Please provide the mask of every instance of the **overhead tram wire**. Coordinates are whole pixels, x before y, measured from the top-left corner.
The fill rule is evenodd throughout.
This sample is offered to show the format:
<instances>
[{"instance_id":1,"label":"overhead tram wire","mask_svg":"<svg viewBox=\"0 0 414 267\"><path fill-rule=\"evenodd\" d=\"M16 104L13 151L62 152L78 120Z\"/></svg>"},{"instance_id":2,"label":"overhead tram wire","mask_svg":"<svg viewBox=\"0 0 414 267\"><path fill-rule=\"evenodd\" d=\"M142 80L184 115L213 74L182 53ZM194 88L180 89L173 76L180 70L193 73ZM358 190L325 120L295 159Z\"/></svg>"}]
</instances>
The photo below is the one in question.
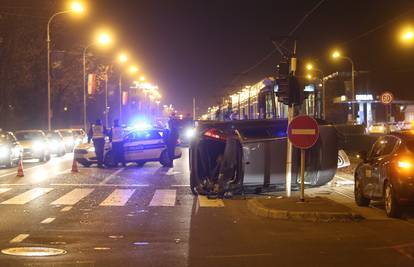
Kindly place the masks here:
<instances>
[{"instance_id":1,"label":"overhead tram wire","mask_svg":"<svg viewBox=\"0 0 414 267\"><path fill-rule=\"evenodd\" d=\"M253 65L247 69L242 72L240 72L229 84L233 84L237 82L241 77L242 76L247 74L262 64L270 58L275 52L279 51L280 47L282 47L285 42L298 30L311 14L315 12L325 1L326 0L320 0L313 8L308 11L292 29L287 36L281 43L276 45L277 44L273 43L276 47L268 53L266 55Z\"/></svg>"}]
</instances>

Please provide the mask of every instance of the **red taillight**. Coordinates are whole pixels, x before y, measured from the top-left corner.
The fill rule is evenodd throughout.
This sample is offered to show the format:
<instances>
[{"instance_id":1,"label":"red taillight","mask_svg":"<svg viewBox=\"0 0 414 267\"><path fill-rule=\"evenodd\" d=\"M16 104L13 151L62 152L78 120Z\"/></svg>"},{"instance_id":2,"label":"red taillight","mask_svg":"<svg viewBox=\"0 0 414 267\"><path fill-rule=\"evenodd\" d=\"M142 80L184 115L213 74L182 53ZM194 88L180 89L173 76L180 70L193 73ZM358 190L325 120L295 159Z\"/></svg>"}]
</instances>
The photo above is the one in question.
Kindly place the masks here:
<instances>
[{"instance_id":1,"label":"red taillight","mask_svg":"<svg viewBox=\"0 0 414 267\"><path fill-rule=\"evenodd\" d=\"M226 140L226 135L222 132L217 129L213 128L211 128L204 132L204 136L215 139L222 140Z\"/></svg>"}]
</instances>

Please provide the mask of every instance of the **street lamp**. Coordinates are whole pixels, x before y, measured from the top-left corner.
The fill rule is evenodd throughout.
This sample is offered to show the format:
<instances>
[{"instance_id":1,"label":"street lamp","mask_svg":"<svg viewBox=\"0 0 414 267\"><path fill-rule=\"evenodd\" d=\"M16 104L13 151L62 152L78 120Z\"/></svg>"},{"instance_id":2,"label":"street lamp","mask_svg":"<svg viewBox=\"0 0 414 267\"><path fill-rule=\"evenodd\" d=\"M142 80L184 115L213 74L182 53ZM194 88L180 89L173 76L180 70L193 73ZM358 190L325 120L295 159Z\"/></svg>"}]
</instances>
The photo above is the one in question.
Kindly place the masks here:
<instances>
[{"instance_id":1,"label":"street lamp","mask_svg":"<svg viewBox=\"0 0 414 267\"><path fill-rule=\"evenodd\" d=\"M309 63L306 65L306 69L310 71L312 70L313 71L317 72L321 75L321 79L322 83L319 83L319 87L323 88L322 89L322 96L318 96L322 98L322 114L321 118L326 118L326 106L325 91L325 87L324 72L320 69L316 67L311 63ZM309 74L307 78L310 80L313 78L310 74ZM320 114L320 109L318 109L318 110Z\"/></svg>"},{"instance_id":2,"label":"street lamp","mask_svg":"<svg viewBox=\"0 0 414 267\"><path fill-rule=\"evenodd\" d=\"M400 31L399 36L400 42L407 45L407 44L409 45L413 43L414 41L414 30L410 27L405 27Z\"/></svg>"},{"instance_id":3,"label":"street lamp","mask_svg":"<svg viewBox=\"0 0 414 267\"><path fill-rule=\"evenodd\" d=\"M50 26L54 18L59 15L70 13L83 13L84 9L83 5L81 3L77 2L73 2L68 10L61 11L54 14L49 18L47 25L47 41L46 39L47 45L47 83L48 105L47 111L48 121L48 130L51 131L51 116L52 118L51 109L51 56L51 43L50 30Z\"/></svg>"},{"instance_id":4,"label":"street lamp","mask_svg":"<svg viewBox=\"0 0 414 267\"><path fill-rule=\"evenodd\" d=\"M112 40L109 34L105 33L102 33L98 35L97 40L89 45L86 46L83 51L83 115L84 129L87 130L87 97L86 78L86 53L89 48L93 46L98 45L106 46L110 44ZM105 111L107 115L107 93L106 95L106 104Z\"/></svg>"},{"instance_id":5,"label":"street lamp","mask_svg":"<svg viewBox=\"0 0 414 267\"><path fill-rule=\"evenodd\" d=\"M138 72L138 67L134 66L136 65L132 65L129 67L129 72L132 74L136 74L134 73Z\"/></svg>"},{"instance_id":6,"label":"street lamp","mask_svg":"<svg viewBox=\"0 0 414 267\"><path fill-rule=\"evenodd\" d=\"M144 82L145 81L145 77L144 76L140 76L139 79L139 81Z\"/></svg>"},{"instance_id":7,"label":"street lamp","mask_svg":"<svg viewBox=\"0 0 414 267\"><path fill-rule=\"evenodd\" d=\"M334 51L332 54L332 58L337 59L344 59L348 61L351 65L351 80L352 98L352 110L351 108L352 116L352 120L354 120L355 103L355 65L353 61L350 57L344 56L338 51Z\"/></svg>"},{"instance_id":8,"label":"street lamp","mask_svg":"<svg viewBox=\"0 0 414 267\"><path fill-rule=\"evenodd\" d=\"M309 63L309 64L306 65L306 69L308 70L312 70L313 69L313 65Z\"/></svg>"}]
</instances>

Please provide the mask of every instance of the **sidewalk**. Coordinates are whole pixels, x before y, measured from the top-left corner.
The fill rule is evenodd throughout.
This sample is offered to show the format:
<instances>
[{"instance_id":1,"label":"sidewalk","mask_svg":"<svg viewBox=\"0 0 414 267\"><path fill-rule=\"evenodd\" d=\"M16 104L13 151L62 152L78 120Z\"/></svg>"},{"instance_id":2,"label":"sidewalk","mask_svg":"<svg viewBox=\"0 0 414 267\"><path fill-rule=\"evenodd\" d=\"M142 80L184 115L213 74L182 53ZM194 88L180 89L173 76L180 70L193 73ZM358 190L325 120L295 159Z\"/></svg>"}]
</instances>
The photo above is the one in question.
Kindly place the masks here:
<instances>
[{"instance_id":1,"label":"sidewalk","mask_svg":"<svg viewBox=\"0 0 414 267\"><path fill-rule=\"evenodd\" d=\"M351 209L334 201L324 197L306 197L304 202L300 201L299 197L295 196L288 198L279 196L279 197L256 198L248 200L247 205L249 210L253 213L258 216L274 219L278 219L300 221L327 222L336 221L355 221L363 219L360 215L353 213Z\"/></svg>"}]
</instances>

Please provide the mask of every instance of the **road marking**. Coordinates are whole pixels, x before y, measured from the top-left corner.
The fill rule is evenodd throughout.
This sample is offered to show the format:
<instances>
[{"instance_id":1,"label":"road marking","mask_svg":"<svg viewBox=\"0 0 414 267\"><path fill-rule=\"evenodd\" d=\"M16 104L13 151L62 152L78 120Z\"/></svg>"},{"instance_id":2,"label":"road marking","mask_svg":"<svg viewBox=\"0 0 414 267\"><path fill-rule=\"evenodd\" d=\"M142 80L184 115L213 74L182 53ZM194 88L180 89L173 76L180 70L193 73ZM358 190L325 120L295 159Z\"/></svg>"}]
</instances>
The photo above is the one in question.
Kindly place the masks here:
<instances>
[{"instance_id":1,"label":"road marking","mask_svg":"<svg viewBox=\"0 0 414 267\"><path fill-rule=\"evenodd\" d=\"M176 201L176 190L166 189L158 189L160 190L156 190L152 199L149 205L150 206L174 206Z\"/></svg>"},{"instance_id":2,"label":"road marking","mask_svg":"<svg viewBox=\"0 0 414 267\"><path fill-rule=\"evenodd\" d=\"M10 188L0 188L0 194L7 192L8 191L12 189Z\"/></svg>"},{"instance_id":3,"label":"road marking","mask_svg":"<svg viewBox=\"0 0 414 267\"><path fill-rule=\"evenodd\" d=\"M82 199L89 195L95 189L86 188L88 189L82 188L77 188L64 195L58 199L52 202L51 205L74 205Z\"/></svg>"},{"instance_id":4,"label":"road marking","mask_svg":"<svg viewBox=\"0 0 414 267\"><path fill-rule=\"evenodd\" d=\"M54 221L56 218L52 217L48 217L50 218L47 218L42 221L41 220L41 224L48 224Z\"/></svg>"},{"instance_id":5,"label":"road marking","mask_svg":"<svg viewBox=\"0 0 414 267\"><path fill-rule=\"evenodd\" d=\"M18 183L14 184L0 184L0 186L26 186L29 184L25 184Z\"/></svg>"},{"instance_id":6,"label":"road marking","mask_svg":"<svg viewBox=\"0 0 414 267\"><path fill-rule=\"evenodd\" d=\"M19 243L26 239L28 236L29 238L29 234L20 234L18 235L8 242L11 243Z\"/></svg>"},{"instance_id":7,"label":"road marking","mask_svg":"<svg viewBox=\"0 0 414 267\"><path fill-rule=\"evenodd\" d=\"M292 129L292 134L295 135L314 135L316 134L316 130L314 129Z\"/></svg>"},{"instance_id":8,"label":"road marking","mask_svg":"<svg viewBox=\"0 0 414 267\"><path fill-rule=\"evenodd\" d=\"M133 194L135 191L135 189L116 189L99 205L102 206L124 206Z\"/></svg>"},{"instance_id":9,"label":"road marking","mask_svg":"<svg viewBox=\"0 0 414 267\"><path fill-rule=\"evenodd\" d=\"M63 212L66 212L72 209L74 207L70 206L67 206L63 208L59 211Z\"/></svg>"},{"instance_id":10,"label":"road marking","mask_svg":"<svg viewBox=\"0 0 414 267\"><path fill-rule=\"evenodd\" d=\"M86 186L97 187L148 187L151 185L147 184L62 184L58 183L56 184L50 184L50 186L73 186L82 187Z\"/></svg>"},{"instance_id":11,"label":"road marking","mask_svg":"<svg viewBox=\"0 0 414 267\"><path fill-rule=\"evenodd\" d=\"M114 172L103 180L104 181L102 181L98 184L105 184L112 179L118 174L124 170L126 169L124 168L122 168Z\"/></svg>"},{"instance_id":12,"label":"road marking","mask_svg":"<svg viewBox=\"0 0 414 267\"><path fill-rule=\"evenodd\" d=\"M223 200L219 199L208 199L207 196L203 196L199 195L198 198L198 203L199 207L224 207L224 203Z\"/></svg>"},{"instance_id":13,"label":"road marking","mask_svg":"<svg viewBox=\"0 0 414 267\"><path fill-rule=\"evenodd\" d=\"M27 203L53 190L53 188L35 188L21 194L14 197L1 203L0 204L11 204L22 205Z\"/></svg>"},{"instance_id":14,"label":"road marking","mask_svg":"<svg viewBox=\"0 0 414 267\"><path fill-rule=\"evenodd\" d=\"M171 185L171 187L190 187L190 184L186 184L180 185L181 184L177 184L175 185Z\"/></svg>"}]
</instances>

